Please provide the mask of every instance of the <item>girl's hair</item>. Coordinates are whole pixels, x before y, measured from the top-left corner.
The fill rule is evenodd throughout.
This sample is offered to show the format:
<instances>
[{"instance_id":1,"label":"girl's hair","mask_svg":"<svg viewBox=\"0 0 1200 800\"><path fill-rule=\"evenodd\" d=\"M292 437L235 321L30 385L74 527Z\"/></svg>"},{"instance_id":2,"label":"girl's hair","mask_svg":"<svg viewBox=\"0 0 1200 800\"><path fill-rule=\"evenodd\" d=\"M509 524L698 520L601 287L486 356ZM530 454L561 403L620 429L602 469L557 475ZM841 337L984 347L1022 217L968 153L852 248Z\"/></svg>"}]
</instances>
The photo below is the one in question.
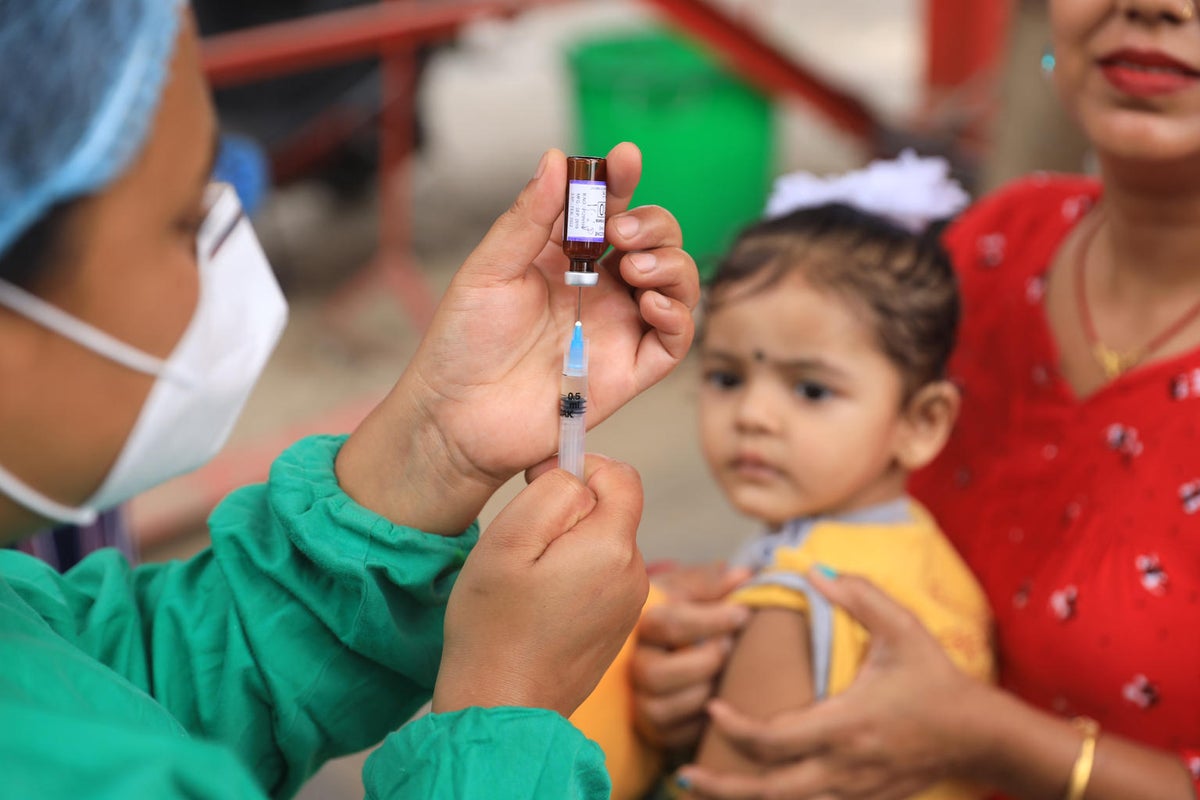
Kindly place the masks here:
<instances>
[{"instance_id":1,"label":"girl's hair","mask_svg":"<svg viewBox=\"0 0 1200 800\"><path fill-rule=\"evenodd\" d=\"M946 223L934 224L918 235L877 216L840 203L802 209L751 225L739 235L730 251L719 263L708 289L708 311L741 297L770 289L795 270L816 289L833 291L869 312L879 347L901 372L907 400L924 385L943 378L954 343L960 312L957 286L950 259L938 240Z\"/></svg>"}]
</instances>

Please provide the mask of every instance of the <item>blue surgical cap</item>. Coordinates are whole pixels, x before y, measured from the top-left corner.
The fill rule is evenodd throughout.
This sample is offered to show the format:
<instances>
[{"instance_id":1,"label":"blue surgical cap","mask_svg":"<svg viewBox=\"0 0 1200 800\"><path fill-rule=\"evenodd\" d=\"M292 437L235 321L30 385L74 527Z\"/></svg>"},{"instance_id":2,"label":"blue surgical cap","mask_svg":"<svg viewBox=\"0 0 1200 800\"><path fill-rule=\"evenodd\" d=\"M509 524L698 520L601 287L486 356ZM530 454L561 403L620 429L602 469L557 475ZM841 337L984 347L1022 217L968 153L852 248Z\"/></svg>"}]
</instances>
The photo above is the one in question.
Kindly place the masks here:
<instances>
[{"instance_id":1,"label":"blue surgical cap","mask_svg":"<svg viewBox=\"0 0 1200 800\"><path fill-rule=\"evenodd\" d=\"M162 93L181 22L181 0L0 0L0 171L0 256L55 204L98 191L122 175L145 144Z\"/></svg>"}]
</instances>

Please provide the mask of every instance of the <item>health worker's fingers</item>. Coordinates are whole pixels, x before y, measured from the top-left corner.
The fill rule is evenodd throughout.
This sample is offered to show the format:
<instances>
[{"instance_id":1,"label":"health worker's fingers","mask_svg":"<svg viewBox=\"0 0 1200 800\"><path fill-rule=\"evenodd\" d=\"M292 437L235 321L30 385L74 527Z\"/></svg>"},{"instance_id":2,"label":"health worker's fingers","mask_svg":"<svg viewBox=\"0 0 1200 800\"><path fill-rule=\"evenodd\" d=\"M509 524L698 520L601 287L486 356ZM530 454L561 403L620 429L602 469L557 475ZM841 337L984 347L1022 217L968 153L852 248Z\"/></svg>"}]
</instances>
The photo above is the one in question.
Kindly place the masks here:
<instances>
[{"instance_id":1,"label":"health worker's fingers","mask_svg":"<svg viewBox=\"0 0 1200 800\"><path fill-rule=\"evenodd\" d=\"M606 224L606 236L610 244L619 251L627 252L651 250L664 247L683 248L682 231L675 217L665 208L655 205L646 205L632 209L618 215L610 215Z\"/></svg>"},{"instance_id":2,"label":"health worker's fingers","mask_svg":"<svg viewBox=\"0 0 1200 800\"><path fill-rule=\"evenodd\" d=\"M639 310L643 319L650 328L641 339L635 356L634 375L639 387L648 388L663 378L687 355L695 334L695 324L690 310L687 306L656 291L645 290L638 299Z\"/></svg>"},{"instance_id":3,"label":"health worker's fingers","mask_svg":"<svg viewBox=\"0 0 1200 800\"><path fill-rule=\"evenodd\" d=\"M480 243L463 264L455 279L471 285L490 286L523 277L533 262L550 241L554 226L565 208L566 158L561 150L551 149L544 154L532 179L528 182L509 209L500 216Z\"/></svg>"},{"instance_id":4,"label":"health worker's fingers","mask_svg":"<svg viewBox=\"0 0 1200 800\"><path fill-rule=\"evenodd\" d=\"M556 454L527 469L524 475L527 484L531 483L539 477L552 469L556 468L558 464L558 455Z\"/></svg>"},{"instance_id":5,"label":"health worker's fingers","mask_svg":"<svg viewBox=\"0 0 1200 800\"><path fill-rule=\"evenodd\" d=\"M628 209L642 173L642 155L640 149L632 142L621 142L611 149L606 157L606 178L607 188L606 213L609 219L624 212Z\"/></svg>"},{"instance_id":6,"label":"health worker's fingers","mask_svg":"<svg viewBox=\"0 0 1200 800\"><path fill-rule=\"evenodd\" d=\"M552 469L534 480L504 507L482 535L477 548L499 548L511 557L515 554L529 563L537 561L554 541L573 528L596 509L599 501L594 491L564 470Z\"/></svg>"},{"instance_id":7,"label":"health worker's fingers","mask_svg":"<svg viewBox=\"0 0 1200 800\"><path fill-rule=\"evenodd\" d=\"M740 605L706 602L687 602L679 601L658 605L646 611L638 629L639 643L669 650L685 647L731 635L741 629L750 618L751 610Z\"/></svg>"},{"instance_id":8,"label":"health worker's fingers","mask_svg":"<svg viewBox=\"0 0 1200 800\"><path fill-rule=\"evenodd\" d=\"M619 461L595 454L585 455L584 481L596 498L595 509L575 527L574 534L607 538L615 532L620 534L623 541L640 559L640 553L636 547L636 535L642 514L644 497L640 474L631 466Z\"/></svg>"},{"instance_id":9,"label":"health worker's fingers","mask_svg":"<svg viewBox=\"0 0 1200 800\"><path fill-rule=\"evenodd\" d=\"M622 280L635 289L656 291L681 303L690 311L695 308L700 298L699 276L695 262L687 252L677 247L664 246L659 248L632 252L621 255L617 266Z\"/></svg>"}]
</instances>

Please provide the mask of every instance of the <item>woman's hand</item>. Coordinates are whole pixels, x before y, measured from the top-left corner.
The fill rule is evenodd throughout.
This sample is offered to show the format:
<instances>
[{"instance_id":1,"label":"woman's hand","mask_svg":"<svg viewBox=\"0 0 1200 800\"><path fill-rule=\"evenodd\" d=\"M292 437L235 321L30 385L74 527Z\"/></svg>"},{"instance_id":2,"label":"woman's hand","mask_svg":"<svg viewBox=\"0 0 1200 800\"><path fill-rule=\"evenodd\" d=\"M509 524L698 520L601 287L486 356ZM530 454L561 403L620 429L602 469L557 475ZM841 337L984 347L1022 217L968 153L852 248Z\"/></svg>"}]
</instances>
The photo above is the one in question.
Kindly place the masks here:
<instances>
[{"instance_id":1,"label":"woman's hand","mask_svg":"<svg viewBox=\"0 0 1200 800\"><path fill-rule=\"evenodd\" d=\"M666 592L670 601L647 610L638 626L638 643L630 669L635 696L635 718L639 731L646 740L663 749L690 751L698 744L705 722L704 707L715 691L716 682L732 649L733 636L749 618L749 609L724 602L725 595L749 577L749 569L728 570L722 567L678 568L655 579L655 584Z\"/></svg>"},{"instance_id":2,"label":"woman's hand","mask_svg":"<svg viewBox=\"0 0 1200 800\"><path fill-rule=\"evenodd\" d=\"M512 207L501 217L454 277L416 354L392 393L344 446L338 461L338 478L355 500L399 523L436 533L455 534L466 527L502 482L557 451L557 405L563 353L576 313L578 290L563 283L569 263L560 248L566 181L564 153L551 149ZM685 356L695 332L691 312L699 298L698 275L693 261L681 248L681 230L671 214L657 206L626 210L641 174L641 153L631 144L621 144L608 153L607 237L614 249L603 259L599 285L583 289L583 329L591 344L587 422L593 426L666 375Z\"/></svg>"},{"instance_id":3,"label":"woman's hand","mask_svg":"<svg viewBox=\"0 0 1200 800\"><path fill-rule=\"evenodd\" d=\"M433 711L446 712L470 706L522 706L548 708L567 716L590 694L632 630L647 595L648 581L635 537L642 510L642 488L636 471L623 464L589 454L586 464L586 486L563 470L552 470L535 479L495 518L465 563L447 604L444 651L433 698Z\"/></svg>"},{"instance_id":4,"label":"woman's hand","mask_svg":"<svg viewBox=\"0 0 1200 800\"><path fill-rule=\"evenodd\" d=\"M680 783L689 786L696 796L724 800L759 798L869 798L873 800L901 800L944 778L973 773L980 739L979 711L996 691L957 670L941 647L916 618L867 581L853 576L829 580L815 573L810 578L820 591L862 623L872 636L867 658L853 684L844 692L803 711L784 713L765 723L744 716L717 700L709 704L713 724L737 749L762 766L760 775L716 774L695 765L680 770Z\"/></svg>"}]
</instances>

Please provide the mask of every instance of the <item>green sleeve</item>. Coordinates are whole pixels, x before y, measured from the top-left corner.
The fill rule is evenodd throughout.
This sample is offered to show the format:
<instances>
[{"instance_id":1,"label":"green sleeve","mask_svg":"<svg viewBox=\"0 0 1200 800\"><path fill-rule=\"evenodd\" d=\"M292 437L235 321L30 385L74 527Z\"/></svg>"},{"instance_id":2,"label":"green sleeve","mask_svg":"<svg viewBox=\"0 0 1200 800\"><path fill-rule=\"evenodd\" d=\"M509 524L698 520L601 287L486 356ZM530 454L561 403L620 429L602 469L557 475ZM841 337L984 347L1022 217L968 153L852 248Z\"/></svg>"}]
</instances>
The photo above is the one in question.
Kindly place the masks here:
<instances>
[{"instance_id":1,"label":"green sleeve","mask_svg":"<svg viewBox=\"0 0 1200 800\"><path fill-rule=\"evenodd\" d=\"M28 558L4 562L4 575L22 598L59 635L153 697L192 735L227 746L272 796L289 796L328 758L366 748L392 732L430 697L440 658L444 609L452 584L479 532L476 526L457 537L441 537L394 525L353 502L337 485L332 467L343 438L313 437L290 448L273 465L268 484L247 487L230 495L209 518L213 545L189 561L129 568L114 553L96 553L62 578Z\"/></svg>"},{"instance_id":2,"label":"green sleeve","mask_svg":"<svg viewBox=\"0 0 1200 800\"><path fill-rule=\"evenodd\" d=\"M612 791L602 751L559 714L547 710L522 708L469 709L448 714L429 714L414 721L392 735L368 758L363 775L368 800L438 800L453 798L487 798L491 800L538 800L607 799Z\"/></svg>"},{"instance_id":3,"label":"green sleeve","mask_svg":"<svg viewBox=\"0 0 1200 800\"><path fill-rule=\"evenodd\" d=\"M218 744L176 734L157 725L144 726L86 716L72 710L33 708L0 691L0 750L3 767L0 796L46 800L157 798L164 800L265 800L266 794L232 751ZM368 800L475 800L608 800L610 785L601 750L553 711L515 708L475 709L449 714L424 716L387 738L366 763L364 779Z\"/></svg>"},{"instance_id":4,"label":"green sleeve","mask_svg":"<svg viewBox=\"0 0 1200 800\"><path fill-rule=\"evenodd\" d=\"M148 727L123 724L56 709L34 708L0 695L0 718L5 721L0 733L0 797L46 800L129 800L134 797L161 800L266 800L267 796L231 750L214 744Z\"/></svg>"}]
</instances>

